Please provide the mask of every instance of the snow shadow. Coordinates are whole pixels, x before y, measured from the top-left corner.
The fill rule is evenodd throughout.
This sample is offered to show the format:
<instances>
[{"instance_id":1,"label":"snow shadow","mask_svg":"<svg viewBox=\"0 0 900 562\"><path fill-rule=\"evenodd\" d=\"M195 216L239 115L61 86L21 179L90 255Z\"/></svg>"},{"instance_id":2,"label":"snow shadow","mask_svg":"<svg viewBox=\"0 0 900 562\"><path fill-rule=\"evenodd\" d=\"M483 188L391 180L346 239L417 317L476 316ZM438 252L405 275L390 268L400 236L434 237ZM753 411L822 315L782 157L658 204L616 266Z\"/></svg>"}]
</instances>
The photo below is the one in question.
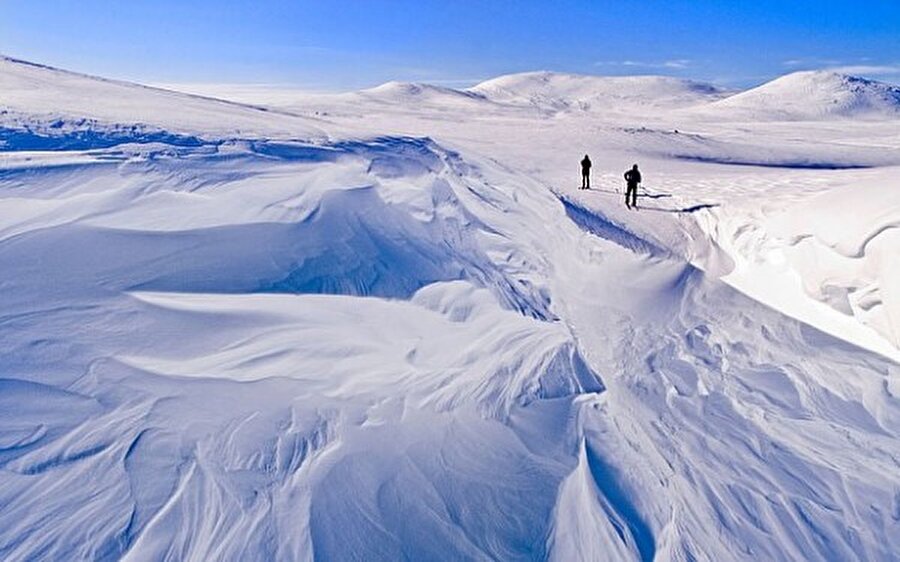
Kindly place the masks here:
<instances>
[{"instance_id":1,"label":"snow shadow","mask_svg":"<svg viewBox=\"0 0 900 562\"><path fill-rule=\"evenodd\" d=\"M613 467L607 464L590 446L586 446L588 465L593 479L598 489L621 520L625 522L627 529L620 528L614 518L609 518L622 542L629 543L626 532L633 541L639 553L642 562L650 562L654 559L656 551L655 539L651 529L629 497L628 491L624 489L620 482L621 478Z\"/></svg>"},{"instance_id":2,"label":"snow shadow","mask_svg":"<svg viewBox=\"0 0 900 562\"><path fill-rule=\"evenodd\" d=\"M261 292L346 294L406 299L423 286L438 281L465 278L463 262L446 249L428 243L433 237L424 225L416 225L412 219L386 208L370 189L338 194L327 199L312 217L300 223L261 223L207 228L174 232L151 232L69 225L28 233L0 245L0 262L22 274L27 255L43 256L28 277L48 282L47 295L97 288L118 291L138 290L235 294ZM367 215L381 218L372 221Z\"/></svg>"},{"instance_id":3,"label":"snow shadow","mask_svg":"<svg viewBox=\"0 0 900 562\"><path fill-rule=\"evenodd\" d=\"M332 162L337 160L343 152L335 147L311 145L307 143L280 141L261 141L251 141L248 146L254 154L275 159L296 162Z\"/></svg>"},{"instance_id":4,"label":"snow shadow","mask_svg":"<svg viewBox=\"0 0 900 562\"><path fill-rule=\"evenodd\" d=\"M645 198L654 199L669 198L673 196L672 194L664 193L658 193L638 192L638 198ZM588 188L587 191L612 194L624 196L625 191L624 187L620 190L601 189L595 188Z\"/></svg>"},{"instance_id":5,"label":"snow shadow","mask_svg":"<svg viewBox=\"0 0 900 562\"><path fill-rule=\"evenodd\" d=\"M715 208L721 206L719 203L704 203L680 208L670 208L656 207L640 205L638 209L645 210L660 211L674 213L693 213L702 210ZM654 193L642 192L638 194L638 199L665 199L674 197L669 193ZM624 197L624 190L618 191L603 189L598 189L590 188L590 191L619 195ZM578 206L571 201L561 197L560 199L572 205Z\"/></svg>"},{"instance_id":6,"label":"snow shadow","mask_svg":"<svg viewBox=\"0 0 900 562\"><path fill-rule=\"evenodd\" d=\"M637 253L658 257L667 257L671 254L665 249L649 241L638 236L617 224L607 217L595 211L586 209L565 197L559 197L565 209L567 216L581 229Z\"/></svg>"},{"instance_id":7,"label":"snow shadow","mask_svg":"<svg viewBox=\"0 0 900 562\"><path fill-rule=\"evenodd\" d=\"M642 188L638 193L638 199L664 199L673 197L673 194L669 193L660 192L654 193L647 191L646 188Z\"/></svg>"},{"instance_id":8,"label":"snow shadow","mask_svg":"<svg viewBox=\"0 0 900 562\"><path fill-rule=\"evenodd\" d=\"M722 165L793 169L808 170L843 170L872 168L873 165L848 163L790 159L784 160L757 160L735 159L724 157L712 157L693 155L675 155L674 157L679 160Z\"/></svg>"},{"instance_id":9,"label":"snow shadow","mask_svg":"<svg viewBox=\"0 0 900 562\"><path fill-rule=\"evenodd\" d=\"M639 206L639 210L645 210L661 212L676 213L693 213L704 210L720 207L721 205L717 203L703 203L687 207L679 208L670 208Z\"/></svg>"},{"instance_id":10,"label":"snow shadow","mask_svg":"<svg viewBox=\"0 0 900 562\"><path fill-rule=\"evenodd\" d=\"M49 124L49 131L39 132L28 129L13 129L0 127L0 152L31 151L58 151L104 149L127 143L164 143L172 146L194 148L210 143L196 136L182 135L161 130L149 130L138 127L99 129L90 128L64 131L65 122L59 121Z\"/></svg>"}]
</instances>

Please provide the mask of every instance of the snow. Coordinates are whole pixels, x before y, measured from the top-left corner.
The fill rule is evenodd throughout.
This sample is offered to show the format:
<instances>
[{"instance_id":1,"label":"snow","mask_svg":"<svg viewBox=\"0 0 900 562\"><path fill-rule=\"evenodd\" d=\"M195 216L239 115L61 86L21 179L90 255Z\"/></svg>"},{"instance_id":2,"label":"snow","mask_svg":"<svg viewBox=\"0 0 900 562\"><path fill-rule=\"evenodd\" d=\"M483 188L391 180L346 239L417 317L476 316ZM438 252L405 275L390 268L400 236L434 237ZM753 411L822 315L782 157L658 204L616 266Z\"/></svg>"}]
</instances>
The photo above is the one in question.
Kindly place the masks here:
<instances>
[{"instance_id":1,"label":"snow","mask_svg":"<svg viewBox=\"0 0 900 562\"><path fill-rule=\"evenodd\" d=\"M1 144L12 131L27 132L44 137L58 137L64 133L89 133L85 146L97 146L96 137L114 136L118 144L138 133L167 140L184 141L184 137L272 136L310 139L325 136L316 123L310 120L263 107L246 105L133 84L96 78L0 56L0 90L1 94L0 127L4 128Z\"/></svg>"},{"instance_id":2,"label":"snow","mask_svg":"<svg viewBox=\"0 0 900 562\"><path fill-rule=\"evenodd\" d=\"M814 122L728 107L738 96L685 81L650 77L610 78L538 73L501 77L464 91L404 82L348 94L277 94L277 110L92 78L3 58L0 69L0 253L0 506L0 558L11 560L405 559L706 560L894 560L900 549L900 363L898 129L891 113L813 112ZM623 208L621 172L638 161L645 177L637 211ZM787 79L777 95L815 106L816 92ZM577 191L578 161L588 151L594 162L593 189ZM852 81L827 82L849 96L858 94Z\"/></svg>"},{"instance_id":3,"label":"snow","mask_svg":"<svg viewBox=\"0 0 900 562\"><path fill-rule=\"evenodd\" d=\"M747 91L739 93L715 103L716 109L733 117L750 116L756 120L809 120L846 117L878 119L886 117L900 119L900 88L884 83L827 71L802 71L787 75Z\"/></svg>"},{"instance_id":4,"label":"snow","mask_svg":"<svg viewBox=\"0 0 900 562\"><path fill-rule=\"evenodd\" d=\"M480 83L468 91L495 101L520 105L532 105L550 110L576 109L606 112L616 112L624 108L633 111L641 107L674 108L685 107L709 102L721 98L724 92L712 85L683 79L659 76L602 77L556 73L543 71L503 76Z\"/></svg>"},{"instance_id":5,"label":"snow","mask_svg":"<svg viewBox=\"0 0 900 562\"><path fill-rule=\"evenodd\" d=\"M819 299L847 314L852 314L882 334L896 347L900 347L900 319L897 315L900 310L900 261L897 257L900 246L900 219L894 211L900 207L900 187L896 168L887 168L864 179L862 184L842 185L810 199L802 205L775 216L769 230L783 242L785 258L800 275L807 290Z\"/></svg>"}]
</instances>

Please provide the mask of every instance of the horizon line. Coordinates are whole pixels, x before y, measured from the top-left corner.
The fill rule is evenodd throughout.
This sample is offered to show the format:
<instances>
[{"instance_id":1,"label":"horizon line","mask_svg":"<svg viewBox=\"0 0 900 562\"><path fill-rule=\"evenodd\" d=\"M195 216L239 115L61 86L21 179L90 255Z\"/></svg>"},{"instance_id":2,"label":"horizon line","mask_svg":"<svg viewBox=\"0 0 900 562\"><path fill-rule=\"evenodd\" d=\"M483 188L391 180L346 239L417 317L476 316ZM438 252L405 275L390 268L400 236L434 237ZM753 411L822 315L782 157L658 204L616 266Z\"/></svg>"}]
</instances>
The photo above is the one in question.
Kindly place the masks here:
<instances>
[{"instance_id":1,"label":"horizon line","mask_svg":"<svg viewBox=\"0 0 900 562\"><path fill-rule=\"evenodd\" d=\"M687 76L649 72L603 74L542 69L502 73L492 77L466 78L408 79L390 79L362 87L348 89L331 87L324 85L285 81L196 81L145 79L110 76L56 66L0 52L0 58L15 63L101 80L126 83L141 86L180 92L177 88L181 86L196 87L222 87L285 90L323 95L353 93L375 88L391 83L428 85L457 90L467 90L485 82L509 76L532 74L549 74L579 77L610 78L657 77L696 82L737 92L750 90L789 75L812 72L829 73L883 83L895 87L900 87L900 65L842 65L792 69L782 74L705 79ZM738 88L726 86L741 81L751 81L752 85ZM629 64L622 68L664 68L659 66ZM797 61L786 61L785 66L796 66ZM897 81L885 79L885 76L898 77ZM681 72L687 69L677 68Z\"/></svg>"}]
</instances>

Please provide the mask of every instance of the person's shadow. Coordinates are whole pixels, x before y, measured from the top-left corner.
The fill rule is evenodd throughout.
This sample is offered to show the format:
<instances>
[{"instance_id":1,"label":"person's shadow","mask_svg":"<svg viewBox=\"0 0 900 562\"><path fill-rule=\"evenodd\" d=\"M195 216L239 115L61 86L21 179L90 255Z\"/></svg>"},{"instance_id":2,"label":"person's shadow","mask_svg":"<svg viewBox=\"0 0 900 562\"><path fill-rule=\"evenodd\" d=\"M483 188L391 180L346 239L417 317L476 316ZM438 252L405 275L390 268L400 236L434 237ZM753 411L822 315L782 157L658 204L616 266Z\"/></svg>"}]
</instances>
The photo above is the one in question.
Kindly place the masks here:
<instances>
[{"instance_id":1,"label":"person's shadow","mask_svg":"<svg viewBox=\"0 0 900 562\"><path fill-rule=\"evenodd\" d=\"M638 205L638 209L673 213L692 213L707 209L717 208L721 205L717 203L703 203L688 207L680 208L668 208ZM638 192L638 199L653 199L651 200L670 198L674 196L669 193L653 193L646 191ZM617 190L597 188L592 187L584 191L589 191L619 195L624 195L624 190Z\"/></svg>"},{"instance_id":2,"label":"person's shadow","mask_svg":"<svg viewBox=\"0 0 900 562\"><path fill-rule=\"evenodd\" d=\"M648 210L661 212L678 213L694 213L702 210L715 208L721 205L717 203L704 203L688 207L680 208L669 208L655 207L639 206L639 210Z\"/></svg>"}]
</instances>

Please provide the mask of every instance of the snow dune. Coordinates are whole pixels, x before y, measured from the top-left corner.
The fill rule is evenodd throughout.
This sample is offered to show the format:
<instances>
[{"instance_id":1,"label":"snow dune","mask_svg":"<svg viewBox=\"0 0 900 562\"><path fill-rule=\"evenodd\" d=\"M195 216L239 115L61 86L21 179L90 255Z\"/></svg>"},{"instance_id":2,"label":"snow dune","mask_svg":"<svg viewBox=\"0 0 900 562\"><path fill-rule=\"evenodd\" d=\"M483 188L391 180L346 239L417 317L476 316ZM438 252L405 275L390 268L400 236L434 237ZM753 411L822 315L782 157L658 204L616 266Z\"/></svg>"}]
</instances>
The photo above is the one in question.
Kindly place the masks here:
<instances>
[{"instance_id":1,"label":"snow dune","mask_svg":"<svg viewBox=\"0 0 900 562\"><path fill-rule=\"evenodd\" d=\"M7 134L0 156L0 267L6 272L0 302L0 506L0 558L11 560L471 559L476 560L893 560L900 548L899 364L866 339L825 332L831 314L888 338L896 328L895 261L898 204L893 197L857 197L859 174L874 187L895 169L838 170L726 165L678 158L679 136L659 133L641 153L647 134L623 131L621 124L506 110L497 98L462 96L458 108L439 101L456 93L398 84L355 96L355 114L338 98L317 97L309 107L328 115L318 121L216 101L98 80L6 60L3 69L21 89L0 92L5 131L58 114L78 124L81 145L36 144L32 138ZM138 96L111 114L47 95L29 105L24 84L45 80L105 99L125 90ZM794 295L827 311L784 311L739 282L756 274L807 285ZM888 151L892 132L850 121L828 137L860 159ZM639 212L621 209L617 163L639 157L648 173ZM572 165L592 140L607 149L595 158L595 190L576 193L569 187ZM757 156L747 134L723 124L698 132L748 160ZM382 116L387 99L432 97L441 110L394 106ZM822 138L792 146L798 155L822 157ZM580 80L572 83L547 99L577 99ZM646 130L674 129L662 109ZM783 138L778 126L756 129L767 143ZM493 127L462 118L478 106ZM180 116L146 108L170 101ZM143 136L152 128L178 138Z\"/></svg>"}]
</instances>

